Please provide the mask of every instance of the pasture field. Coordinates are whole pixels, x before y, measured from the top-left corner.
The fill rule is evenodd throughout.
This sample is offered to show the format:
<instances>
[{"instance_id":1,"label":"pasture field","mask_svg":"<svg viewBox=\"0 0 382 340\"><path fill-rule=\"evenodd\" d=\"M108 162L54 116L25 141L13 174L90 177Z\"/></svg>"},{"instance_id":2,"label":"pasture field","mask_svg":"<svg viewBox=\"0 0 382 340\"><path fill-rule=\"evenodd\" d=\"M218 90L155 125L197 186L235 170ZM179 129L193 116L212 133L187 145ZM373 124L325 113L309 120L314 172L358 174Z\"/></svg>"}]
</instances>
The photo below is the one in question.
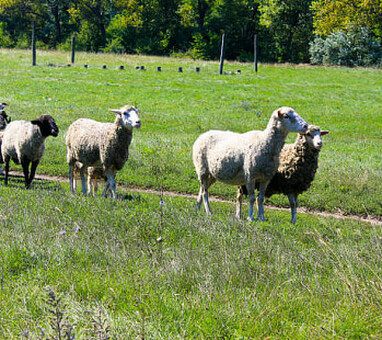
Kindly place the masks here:
<instances>
[{"instance_id":1,"label":"pasture field","mask_svg":"<svg viewBox=\"0 0 382 340\"><path fill-rule=\"evenodd\" d=\"M36 180L33 190L24 190L22 180L11 178L11 186L1 189L0 278L0 339L52 339L58 336L58 325L79 339L153 339L380 339L382 316L382 227L349 220L339 220L300 213L296 227L289 224L289 212L268 212L268 220L263 223L238 222L233 219L231 203L214 203L215 213L210 219L194 211L194 200L120 191L122 198L115 201L99 198L92 199L69 195L68 185Z\"/></svg>"},{"instance_id":2,"label":"pasture field","mask_svg":"<svg viewBox=\"0 0 382 340\"><path fill-rule=\"evenodd\" d=\"M118 174L118 182L125 185L197 193L198 185L191 159L192 144L200 133L210 129L228 129L239 132L255 129L264 129L273 110L283 105L291 106L310 123L329 130L330 134L325 137L324 146L320 156L320 167L312 188L300 197L300 205L318 210L376 216L382 216L382 132L381 105L380 100L382 93L382 69L368 69L330 68L286 65L260 65L259 73L255 74L251 64L225 63L225 71L243 71L240 75L218 75L218 63L153 57L77 53L76 66L66 67L69 57L68 53L39 51L37 55L38 66L31 67L30 51L18 50L0 50L0 68L1 100L11 104L8 113L15 119L32 119L44 113L50 113L56 120L61 130L60 137L47 139L47 150L37 172L58 175L67 175L66 154L64 139L67 128L76 118L87 117L105 121L112 121L115 115L107 112L107 108L118 108L127 103L135 104L140 109L143 125L141 131L135 131L130 158L123 171ZM210 193L227 198L235 198L235 187L213 185ZM271 200L274 204L287 205L287 198L274 196ZM148 71L137 71L134 67L144 65ZM116 70L117 65L125 65L126 70ZM287 141L293 142L296 134L291 134ZM184 73L176 72L179 66L183 67ZM162 66L162 72L156 72L156 66ZM195 72L196 65L202 69L200 73ZM103 64L108 65L108 69L100 69ZM84 69L83 64L89 64L89 69Z\"/></svg>"},{"instance_id":3,"label":"pasture field","mask_svg":"<svg viewBox=\"0 0 382 340\"><path fill-rule=\"evenodd\" d=\"M131 192L119 186L119 200L70 195L68 184L36 179L31 190L24 190L22 179L11 177L9 186L4 187L0 176L0 339L68 339L75 334L75 339L376 339L382 338L382 226L351 220L344 220L299 213L296 226L290 225L290 212L265 209L267 221L260 223L234 220L234 204L212 201L213 217L196 212L194 199ZM199 134L209 129L228 129L239 132L265 128L272 111L282 105L291 106L308 121L330 131L320 155L320 165L313 187L300 197L300 205L313 209L382 217L382 177L381 173L382 125L381 117L382 71L375 69L326 68L290 65L260 65L260 73L254 74L250 64L226 63L225 71L241 70L242 74L218 76L218 63L140 56L77 54L76 66L66 67L68 55L61 52L37 51L38 66L31 68L29 51L0 49L0 100L11 104L7 111L14 119L32 119L44 113L52 114L60 128L60 136L46 140L46 152L36 173L67 176L65 136L69 124L82 116L110 122L115 116L106 110L131 103L141 109L142 129L134 132L130 158L117 177L117 183L129 186L196 193L198 186L191 159L192 144ZM220 197L234 199L236 188L215 184L210 192ZM272 203L288 206L286 198L273 196ZM137 65L145 65L146 71L134 70ZM117 70L117 65L126 65L126 70ZM12 170L22 171L20 167L11 164ZM162 66L162 72L156 72L156 66ZM176 72L181 65L184 73Z\"/></svg>"}]
</instances>

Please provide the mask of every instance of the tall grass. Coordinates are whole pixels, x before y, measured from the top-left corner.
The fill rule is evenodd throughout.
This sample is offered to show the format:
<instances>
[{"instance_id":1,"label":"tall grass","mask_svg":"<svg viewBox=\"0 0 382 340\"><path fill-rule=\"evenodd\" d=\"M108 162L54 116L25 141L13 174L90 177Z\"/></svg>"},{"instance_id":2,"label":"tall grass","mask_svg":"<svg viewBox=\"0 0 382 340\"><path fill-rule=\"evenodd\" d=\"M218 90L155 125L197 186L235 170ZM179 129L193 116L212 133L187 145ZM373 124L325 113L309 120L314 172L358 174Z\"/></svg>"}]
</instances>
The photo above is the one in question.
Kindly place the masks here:
<instances>
[{"instance_id":1,"label":"tall grass","mask_svg":"<svg viewBox=\"0 0 382 340\"><path fill-rule=\"evenodd\" d=\"M267 222L261 224L234 221L234 206L224 203L214 203L216 214L209 218L195 212L193 199L167 197L161 206L161 196L145 194L128 194L118 201L69 195L67 185L37 181L35 190L24 191L21 181L10 187L2 187L0 202L2 207L0 244L1 272L0 309L0 338L19 338L23 333L36 340L43 330L48 339L58 334L52 319L57 320L57 314L46 299L53 293L64 319L61 323L80 339L88 339L99 331L112 339L143 338L149 339L272 338L316 339L329 338L377 338L381 336L382 266L381 228L367 224L302 215L296 227L284 222L289 220L288 212L269 212Z\"/></svg>"}]
</instances>

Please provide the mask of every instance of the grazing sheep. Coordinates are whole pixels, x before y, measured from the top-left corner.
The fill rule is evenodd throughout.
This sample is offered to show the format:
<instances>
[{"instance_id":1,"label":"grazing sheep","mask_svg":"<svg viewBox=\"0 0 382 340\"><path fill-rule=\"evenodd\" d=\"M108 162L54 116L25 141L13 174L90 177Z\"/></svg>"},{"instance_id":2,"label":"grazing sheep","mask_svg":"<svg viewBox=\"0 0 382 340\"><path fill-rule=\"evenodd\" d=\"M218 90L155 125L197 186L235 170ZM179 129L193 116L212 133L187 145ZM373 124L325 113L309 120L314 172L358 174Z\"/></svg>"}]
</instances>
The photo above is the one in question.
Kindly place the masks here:
<instances>
[{"instance_id":1,"label":"grazing sheep","mask_svg":"<svg viewBox=\"0 0 382 340\"><path fill-rule=\"evenodd\" d=\"M67 152L67 161L69 165L69 171L70 189L73 194L74 190L74 176L73 172L75 163L79 162L83 165L80 170L82 185L82 193L86 195L87 191L87 185L85 179L85 173L88 167L102 168L107 179L106 184L105 192L110 191L113 198L116 198L116 190L115 175L117 171L121 170L128 158L129 152L129 146L132 140L133 128L141 128L141 122L138 116L138 111L134 106L127 105L119 109L110 110L118 115L113 123L103 123L88 119L79 119L70 125L66 138Z\"/></svg>"},{"instance_id":2,"label":"grazing sheep","mask_svg":"<svg viewBox=\"0 0 382 340\"><path fill-rule=\"evenodd\" d=\"M295 143L284 145L280 155L280 163L277 172L268 185L265 193L265 197L270 197L275 194L284 194L288 196L291 209L291 223L296 224L296 210L298 203L298 195L307 190L310 186L315 176L318 166L319 153L323 145L321 136L328 134L328 131L321 131L319 127L314 125L309 125L308 130L304 133L298 134ZM246 194L246 188L242 187L238 189L238 196L241 194Z\"/></svg>"},{"instance_id":3,"label":"grazing sheep","mask_svg":"<svg viewBox=\"0 0 382 340\"><path fill-rule=\"evenodd\" d=\"M267 185L274 175L278 167L280 153L289 132L305 132L309 125L290 107L282 107L273 112L265 131L251 131L241 134L228 131L219 131L211 130L199 136L193 147L193 161L201 185L197 201L197 208L199 209L203 198L206 213L210 215L211 211L208 200L208 188L216 181L234 185L245 185L249 193L249 202L250 202L248 219L253 221L253 207L255 200L254 190L256 182L259 182L258 207L257 219L263 221L264 217L263 201ZM236 206L236 217L240 218L242 200L238 198Z\"/></svg>"},{"instance_id":4,"label":"grazing sheep","mask_svg":"<svg viewBox=\"0 0 382 340\"><path fill-rule=\"evenodd\" d=\"M98 190L98 184L97 180L102 179L107 180L107 179L102 168L88 167L87 170L87 187L88 185L87 192L88 194L93 196L93 187L94 189L94 195L96 195ZM76 180L77 178L80 174L80 170L83 165L81 163L77 162L76 162L74 166L73 174L74 178L74 184L73 182L74 190L75 192L76 190ZM106 192L106 187L105 190L102 194L103 196Z\"/></svg>"},{"instance_id":5,"label":"grazing sheep","mask_svg":"<svg viewBox=\"0 0 382 340\"><path fill-rule=\"evenodd\" d=\"M42 115L34 121L28 121L20 120L9 123L3 133L1 149L2 157L5 163L5 186L8 182L9 164L11 159L17 164L21 164L23 168L26 189L30 187L31 183L34 178L36 169L45 151L45 139L49 136L58 137L59 130L53 118L49 115ZM29 176L29 164L32 163L30 174Z\"/></svg>"}]
</instances>

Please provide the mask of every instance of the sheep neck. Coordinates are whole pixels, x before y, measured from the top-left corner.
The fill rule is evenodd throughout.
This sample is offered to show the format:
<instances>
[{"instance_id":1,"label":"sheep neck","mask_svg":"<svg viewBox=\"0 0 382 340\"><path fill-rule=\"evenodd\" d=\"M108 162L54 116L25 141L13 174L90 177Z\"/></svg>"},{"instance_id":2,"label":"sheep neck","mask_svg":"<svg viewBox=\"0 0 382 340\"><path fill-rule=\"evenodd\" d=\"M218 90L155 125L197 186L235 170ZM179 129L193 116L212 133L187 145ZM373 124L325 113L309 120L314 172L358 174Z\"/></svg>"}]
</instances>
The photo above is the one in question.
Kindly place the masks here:
<instances>
[{"instance_id":1,"label":"sheep neck","mask_svg":"<svg viewBox=\"0 0 382 340\"><path fill-rule=\"evenodd\" d=\"M264 144L271 155L279 155L284 144L287 136L288 132L281 129L275 122L271 120L268 124L267 128L263 131L264 137Z\"/></svg>"},{"instance_id":2,"label":"sheep neck","mask_svg":"<svg viewBox=\"0 0 382 340\"><path fill-rule=\"evenodd\" d=\"M115 141L117 145L125 145L128 147L130 143L132 138L133 130L134 129L118 125L116 126L115 133L116 137Z\"/></svg>"}]
</instances>

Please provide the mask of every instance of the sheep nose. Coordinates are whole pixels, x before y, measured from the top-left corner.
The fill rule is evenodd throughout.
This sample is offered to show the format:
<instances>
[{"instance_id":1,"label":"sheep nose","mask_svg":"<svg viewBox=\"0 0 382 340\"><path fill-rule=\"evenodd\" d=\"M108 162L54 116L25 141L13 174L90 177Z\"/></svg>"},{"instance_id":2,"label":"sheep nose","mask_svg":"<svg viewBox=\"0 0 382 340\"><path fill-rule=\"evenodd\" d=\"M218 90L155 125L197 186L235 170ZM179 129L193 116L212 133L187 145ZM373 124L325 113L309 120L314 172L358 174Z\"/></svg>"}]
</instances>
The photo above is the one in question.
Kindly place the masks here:
<instances>
[{"instance_id":1,"label":"sheep nose","mask_svg":"<svg viewBox=\"0 0 382 340\"><path fill-rule=\"evenodd\" d=\"M306 123L303 124L303 129L306 131L308 128L308 124Z\"/></svg>"},{"instance_id":2,"label":"sheep nose","mask_svg":"<svg viewBox=\"0 0 382 340\"><path fill-rule=\"evenodd\" d=\"M140 120L139 119L136 123L137 127L141 127L142 124Z\"/></svg>"}]
</instances>

